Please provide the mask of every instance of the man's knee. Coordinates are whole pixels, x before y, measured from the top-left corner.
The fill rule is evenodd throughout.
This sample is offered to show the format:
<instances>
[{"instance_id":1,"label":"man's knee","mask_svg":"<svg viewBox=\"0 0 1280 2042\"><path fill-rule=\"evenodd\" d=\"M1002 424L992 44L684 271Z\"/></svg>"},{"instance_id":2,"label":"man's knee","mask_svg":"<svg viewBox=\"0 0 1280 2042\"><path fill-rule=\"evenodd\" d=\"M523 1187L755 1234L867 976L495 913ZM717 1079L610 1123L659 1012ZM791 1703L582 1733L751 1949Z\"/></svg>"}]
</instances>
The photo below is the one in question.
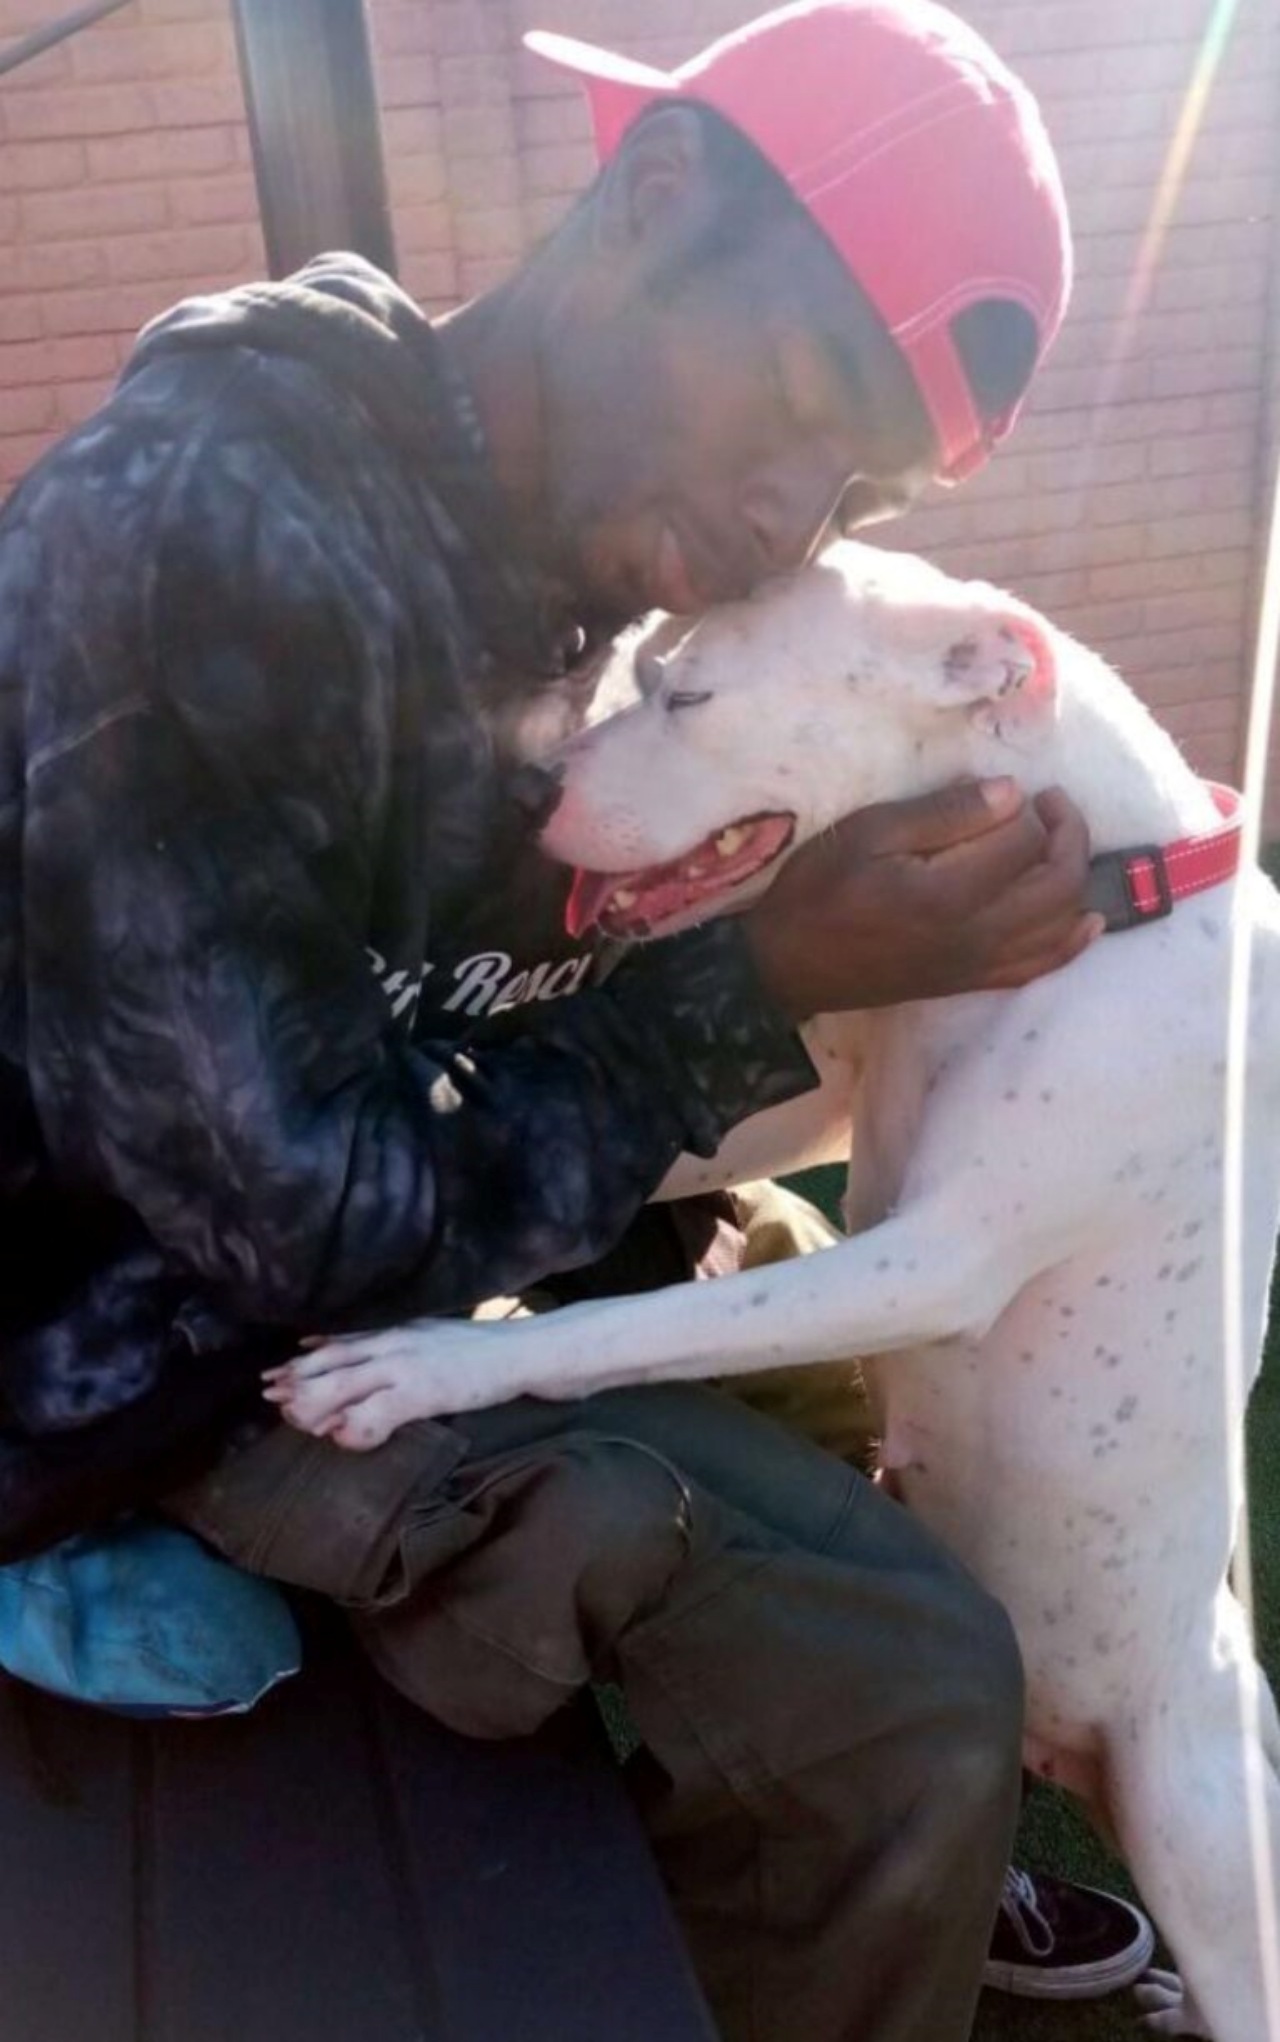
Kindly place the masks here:
<instances>
[{"instance_id":1,"label":"man's knee","mask_svg":"<svg viewBox=\"0 0 1280 2042\"><path fill-rule=\"evenodd\" d=\"M651 1447L624 1437L604 1437L575 1442L559 1463L552 1511L560 1526L570 1526L579 1604L586 1622L593 1669L614 1644L621 1631L661 1603L690 1553L693 1538L694 1502L688 1482L676 1466Z\"/></svg>"},{"instance_id":2,"label":"man's knee","mask_svg":"<svg viewBox=\"0 0 1280 2042\"><path fill-rule=\"evenodd\" d=\"M926 1770L960 1803L1015 1794L1020 1776L1024 1701L1024 1675L1017 1641L1007 1613L918 1521L877 1493L873 1507L860 1516L861 1547L850 1555L854 1574L850 1593L857 1595L858 1560L864 1562L863 1598L874 1613L869 1634L884 1665L894 1668L900 1749L926 1753Z\"/></svg>"},{"instance_id":3,"label":"man's knee","mask_svg":"<svg viewBox=\"0 0 1280 2042\"><path fill-rule=\"evenodd\" d=\"M359 1627L375 1659L393 1682L428 1710L466 1734L503 1737L528 1734L555 1712L579 1686L611 1668L615 1644L628 1627L662 1603L689 1554L692 1500L680 1473L661 1456L634 1441L577 1433L461 1469L434 1503L416 1510L403 1540L404 1582L395 1600L363 1613Z\"/></svg>"}]
</instances>

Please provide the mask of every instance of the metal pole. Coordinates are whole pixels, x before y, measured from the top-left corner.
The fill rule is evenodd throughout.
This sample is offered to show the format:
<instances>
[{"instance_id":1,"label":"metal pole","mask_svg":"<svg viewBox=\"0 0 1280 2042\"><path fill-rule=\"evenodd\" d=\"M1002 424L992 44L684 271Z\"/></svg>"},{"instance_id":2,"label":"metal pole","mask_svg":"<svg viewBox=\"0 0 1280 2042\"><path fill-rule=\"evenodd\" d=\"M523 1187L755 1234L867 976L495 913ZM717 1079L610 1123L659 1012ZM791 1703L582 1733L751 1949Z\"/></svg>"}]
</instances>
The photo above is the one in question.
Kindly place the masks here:
<instances>
[{"instance_id":1,"label":"metal pole","mask_svg":"<svg viewBox=\"0 0 1280 2042\"><path fill-rule=\"evenodd\" d=\"M273 277L282 277L325 249L349 248L394 274L396 258L383 161L380 120L363 0L233 0L241 69L269 267Z\"/></svg>"},{"instance_id":2,"label":"metal pole","mask_svg":"<svg viewBox=\"0 0 1280 2042\"><path fill-rule=\"evenodd\" d=\"M15 69L61 43L72 35L130 4L130 0L89 0L89 4L84 5L45 27L32 31L0 53L0 76Z\"/></svg>"}]
</instances>

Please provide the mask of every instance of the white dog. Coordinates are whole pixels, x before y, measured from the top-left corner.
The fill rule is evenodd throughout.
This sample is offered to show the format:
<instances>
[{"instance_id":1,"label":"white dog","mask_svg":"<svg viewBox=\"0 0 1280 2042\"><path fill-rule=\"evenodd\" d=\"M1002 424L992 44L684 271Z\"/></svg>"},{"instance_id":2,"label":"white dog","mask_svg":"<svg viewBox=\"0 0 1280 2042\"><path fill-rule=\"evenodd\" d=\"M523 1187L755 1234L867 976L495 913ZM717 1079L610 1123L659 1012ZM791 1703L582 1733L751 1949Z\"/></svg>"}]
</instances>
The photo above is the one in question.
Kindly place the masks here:
<instances>
[{"instance_id":1,"label":"white dog","mask_svg":"<svg viewBox=\"0 0 1280 2042\"><path fill-rule=\"evenodd\" d=\"M334 1343L298 1362L279 1390L291 1420L354 1447L375 1445L403 1421L530 1394L573 1398L606 1386L741 1372L867 1354L893 1486L1010 1609L1028 1670L1031 1761L1079 1790L1117 1834L1198 2004L1155 1988L1147 2017L1160 2033L1210 2032L1218 2042L1280 2042L1280 1729L1227 1576L1242 1499L1242 1405L1261 1347L1280 1196L1280 903L1255 870L1180 896L1196 855L1172 857L1172 913L1096 943L1062 973L1018 991L930 1002L816 1027L822 1090L739 1129L715 1167L682 1165L669 1192L822 1153L857 1120L846 1213L853 1237L825 1253L755 1273L495 1327L431 1322ZM1010 598L902 556L851 545L752 600L701 620L660 660L641 704L582 733L563 750L564 796L543 837L550 853L581 868L573 912L614 932L673 927L761 888L783 854L854 808L970 774L1014 773L1029 792L1060 783L1085 811L1096 852L1215 836L1233 862L1216 800L1106 665ZM1224 1214L1230 959L1240 941L1251 943L1242 1250L1225 1266ZM1232 1308L1243 1330L1244 1379L1233 1387L1223 1341Z\"/></svg>"}]
</instances>

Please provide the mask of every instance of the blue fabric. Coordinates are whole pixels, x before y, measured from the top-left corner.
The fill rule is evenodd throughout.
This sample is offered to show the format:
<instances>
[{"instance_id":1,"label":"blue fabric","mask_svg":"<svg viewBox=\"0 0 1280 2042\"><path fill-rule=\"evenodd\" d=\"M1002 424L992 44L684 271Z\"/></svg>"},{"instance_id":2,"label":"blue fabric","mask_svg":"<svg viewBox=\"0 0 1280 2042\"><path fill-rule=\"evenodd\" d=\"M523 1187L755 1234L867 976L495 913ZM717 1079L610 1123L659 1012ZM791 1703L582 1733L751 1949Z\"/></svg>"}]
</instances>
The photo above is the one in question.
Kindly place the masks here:
<instances>
[{"instance_id":1,"label":"blue fabric","mask_svg":"<svg viewBox=\"0 0 1280 2042\"><path fill-rule=\"evenodd\" d=\"M221 1561L187 1533L163 1524L133 1520L100 1533L75 1537L36 1557L0 1569L0 1665L16 1678L76 1701L138 1716L201 1716L243 1712L301 1665L301 1643L288 1603L276 1588Z\"/></svg>"}]
</instances>

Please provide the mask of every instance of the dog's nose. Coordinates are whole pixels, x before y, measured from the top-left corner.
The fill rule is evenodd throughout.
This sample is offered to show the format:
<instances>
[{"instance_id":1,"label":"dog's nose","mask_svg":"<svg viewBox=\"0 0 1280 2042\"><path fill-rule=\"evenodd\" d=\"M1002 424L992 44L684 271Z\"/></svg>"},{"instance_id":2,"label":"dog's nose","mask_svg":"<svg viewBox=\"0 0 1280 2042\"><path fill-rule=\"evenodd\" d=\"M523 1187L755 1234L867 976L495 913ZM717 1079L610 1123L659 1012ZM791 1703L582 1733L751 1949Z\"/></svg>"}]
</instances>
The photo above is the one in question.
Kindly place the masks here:
<instances>
[{"instance_id":1,"label":"dog's nose","mask_svg":"<svg viewBox=\"0 0 1280 2042\"><path fill-rule=\"evenodd\" d=\"M531 834L539 832L549 820L562 798L564 771L563 765L545 766L529 763L517 769L508 780L508 794L515 807L520 811Z\"/></svg>"}]
</instances>

